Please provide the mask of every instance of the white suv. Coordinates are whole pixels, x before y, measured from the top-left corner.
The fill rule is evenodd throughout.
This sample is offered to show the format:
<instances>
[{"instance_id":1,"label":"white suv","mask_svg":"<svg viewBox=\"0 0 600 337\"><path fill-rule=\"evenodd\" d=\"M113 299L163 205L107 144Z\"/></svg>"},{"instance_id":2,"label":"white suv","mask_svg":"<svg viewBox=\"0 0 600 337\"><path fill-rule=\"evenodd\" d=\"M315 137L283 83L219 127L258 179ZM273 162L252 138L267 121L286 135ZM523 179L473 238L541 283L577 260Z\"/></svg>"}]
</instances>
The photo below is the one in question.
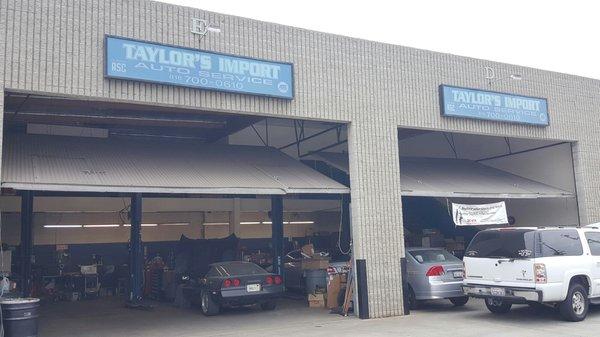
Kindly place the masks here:
<instances>
[{"instance_id":1,"label":"white suv","mask_svg":"<svg viewBox=\"0 0 600 337\"><path fill-rule=\"evenodd\" d=\"M466 295L485 299L486 306L493 313L507 313L513 304L522 304L541 303L558 307L562 316L568 321L580 321L586 318L590 302L600 304L600 226L594 225L581 228L554 227L550 228L512 228L492 229L481 231L474 237L466 251L464 259L465 273L463 288Z\"/></svg>"}]
</instances>

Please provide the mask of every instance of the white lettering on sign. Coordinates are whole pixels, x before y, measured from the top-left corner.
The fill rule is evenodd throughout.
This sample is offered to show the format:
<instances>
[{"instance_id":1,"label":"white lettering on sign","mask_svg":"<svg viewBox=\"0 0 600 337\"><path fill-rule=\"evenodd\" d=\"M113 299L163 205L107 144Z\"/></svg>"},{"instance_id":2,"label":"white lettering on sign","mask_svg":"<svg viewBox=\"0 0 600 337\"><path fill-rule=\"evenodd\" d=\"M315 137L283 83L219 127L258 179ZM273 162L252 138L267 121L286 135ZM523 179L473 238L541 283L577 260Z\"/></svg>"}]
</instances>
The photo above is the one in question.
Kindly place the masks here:
<instances>
[{"instance_id":1,"label":"white lettering on sign","mask_svg":"<svg viewBox=\"0 0 600 337\"><path fill-rule=\"evenodd\" d=\"M160 47L144 46L131 43L124 43L123 47L125 50L125 57L130 60L157 63L167 65L180 67L197 68L196 63L199 63L198 67L204 70L208 70L212 68L212 61L209 55L203 55L199 53L189 52L177 50L167 50Z\"/></svg>"},{"instance_id":2,"label":"white lettering on sign","mask_svg":"<svg viewBox=\"0 0 600 337\"><path fill-rule=\"evenodd\" d=\"M266 78L275 79L279 77L280 66L268 64L253 62L242 60L236 60L220 58L219 61L219 71L222 72L235 74L242 75L247 75Z\"/></svg>"},{"instance_id":3,"label":"white lettering on sign","mask_svg":"<svg viewBox=\"0 0 600 337\"><path fill-rule=\"evenodd\" d=\"M463 91L453 91L454 101L459 102L473 104L500 106L502 105L502 101L499 95L490 94L486 93L479 93Z\"/></svg>"},{"instance_id":4,"label":"white lettering on sign","mask_svg":"<svg viewBox=\"0 0 600 337\"><path fill-rule=\"evenodd\" d=\"M540 103L539 101L521 98L515 97L504 97L505 99L505 106L509 108L519 109L533 111L540 111Z\"/></svg>"}]
</instances>

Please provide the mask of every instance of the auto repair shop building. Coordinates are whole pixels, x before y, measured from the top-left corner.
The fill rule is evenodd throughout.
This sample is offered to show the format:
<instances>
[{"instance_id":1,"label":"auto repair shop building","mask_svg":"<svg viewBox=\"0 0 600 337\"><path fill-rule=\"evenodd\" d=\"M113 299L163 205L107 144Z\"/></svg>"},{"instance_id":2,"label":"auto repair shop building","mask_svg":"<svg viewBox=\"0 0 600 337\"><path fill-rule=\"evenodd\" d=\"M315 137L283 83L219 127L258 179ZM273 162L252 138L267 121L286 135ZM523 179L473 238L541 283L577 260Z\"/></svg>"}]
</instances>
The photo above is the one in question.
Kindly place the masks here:
<instances>
[{"instance_id":1,"label":"auto repair shop building","mask_svg":"<svg viewBox=\"0 0 600 337\"><path fill-rule=\"evenodd\" d=\"M571 226L600 221L600 110L600 81L558 73L351 38L145 0L37 1L1 0L0 9L0 100L0 127L4 125L1 182L5 197L22 196L21 212L28 212L35 197L131 194L134 202L153 195L255 195L272 196L350 194L350 220L354 260L365 260L366 278L357 280L359 289L364 284L365 309L371 318L403 315L401 259L404 255L406 210L410 197L430 197L442 202L505 201L516 224L551 224L553 218ZM135 111L142 120L145 109L149 111L147 121L131 123L113 116L116 125L128 124L129 130L143 124L156 131L187 122L168 120L169 111L178 116L207 116L216 124L204 141L212 146L249 145L246 141L235 142L233 134L262 121L284 121L339 125L337 139L309 149L311 158L328 163L349 175L349 186L298 167L292 160L303 156L294 144L292 154L281 159L272 146L245 157L239 147L214 151L165 146L175 136L149 140L150 147L127 141L86 118L111 111L122 115ZM60 125L68 125L84 139L76 142L52 135L68 136ZM251 171L267 162L261 173L272 169L271 181L261 180ZM185 160L196 170L169 171L170 164ZM211 134L223 120L230 127L219 134ZM254 160L247 169L227 170ZM21 240L27 240L32 230L21 230ZM292 135L299 130L291 128L282 137ZM307 133L293 138L301 141L311 134ZM109 165L90 166L93 161ZM32 221L21 215L24 224Z\"/></svg>"}]
</instances>

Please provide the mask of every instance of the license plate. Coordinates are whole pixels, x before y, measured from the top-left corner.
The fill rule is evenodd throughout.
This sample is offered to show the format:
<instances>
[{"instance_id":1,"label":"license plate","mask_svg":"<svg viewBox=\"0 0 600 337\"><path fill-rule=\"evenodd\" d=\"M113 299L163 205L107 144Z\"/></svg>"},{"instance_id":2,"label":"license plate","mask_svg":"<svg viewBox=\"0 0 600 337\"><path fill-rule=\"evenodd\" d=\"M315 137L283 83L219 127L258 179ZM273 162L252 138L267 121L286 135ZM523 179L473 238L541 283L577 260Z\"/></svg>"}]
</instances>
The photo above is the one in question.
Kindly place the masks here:
<instances>
[{"instance_id":1,"label":"license plate","mask_svg":"<svg viewBox=\"0 0 600 337\"><path fill-rule=\"evenodd\" d=\"M490 289L490 294L493 296L505 296L506 294L505 289L503 288L497 288L493 287L491 288Z\"/></svg>"},{"instance_id":2,"label":"license plate","mask_svg":"<svg viewBox=\"0 0 600 337\"><path fill-rule=\"evenodd\" d=\"M261 285L259 284L249 284L246 286L247 292L257 292L261 290Z\"/></svg>"},{"instance_id":3,"label":"license plate","mask_svg":"<svg viewBox=\"0 0 600 337\"><path fill-rule=\"evenodd\" d=\"M456 278L463 278L464 276L463 271L454 271L453 273L453 277Z\"/></svg>"}]
</instances>

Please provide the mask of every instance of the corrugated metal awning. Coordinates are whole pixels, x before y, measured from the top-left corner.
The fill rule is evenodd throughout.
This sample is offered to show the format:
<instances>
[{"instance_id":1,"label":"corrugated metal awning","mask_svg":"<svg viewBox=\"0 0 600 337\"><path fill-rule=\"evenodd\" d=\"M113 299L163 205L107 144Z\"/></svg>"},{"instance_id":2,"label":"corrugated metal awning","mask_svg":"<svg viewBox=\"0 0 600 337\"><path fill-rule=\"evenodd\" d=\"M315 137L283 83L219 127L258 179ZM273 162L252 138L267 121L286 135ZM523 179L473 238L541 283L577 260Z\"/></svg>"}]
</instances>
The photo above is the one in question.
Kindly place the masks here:
<instances>
[{"instance_id":1,"label":"corrugated metal awning","mask_svg":"<svg viewBox=\"0 0 600 337\"><path fill-rule=\"evenodd\" d=\"M330 194L349 193L349 189L281 152L269 147L221 145L209 145L183 140L128 139L112 138L107 139L30 135L8 135L3 147L2 176L1 187L22 190L83 192L154 193L200 194L257 194L266 195L299 194Z\"/></svg>"},{"instance_id":2,"label":"corrugated metal awning","mask_svg":"<svg viewBox=\"0 0 600 337\"><path fill-rule=\"evenodd\" d=\"M478 198L522 199L545 198L565 198L574 197L573 193L539 182L469 160L440 158L411 158L402 157L400 161L400 169L402 195L411 196ZM323 153L313 155L314 158L322 160L339 169L348 172L348 158L346 154L336 153Z\"/></svg>"}]
</instances>

